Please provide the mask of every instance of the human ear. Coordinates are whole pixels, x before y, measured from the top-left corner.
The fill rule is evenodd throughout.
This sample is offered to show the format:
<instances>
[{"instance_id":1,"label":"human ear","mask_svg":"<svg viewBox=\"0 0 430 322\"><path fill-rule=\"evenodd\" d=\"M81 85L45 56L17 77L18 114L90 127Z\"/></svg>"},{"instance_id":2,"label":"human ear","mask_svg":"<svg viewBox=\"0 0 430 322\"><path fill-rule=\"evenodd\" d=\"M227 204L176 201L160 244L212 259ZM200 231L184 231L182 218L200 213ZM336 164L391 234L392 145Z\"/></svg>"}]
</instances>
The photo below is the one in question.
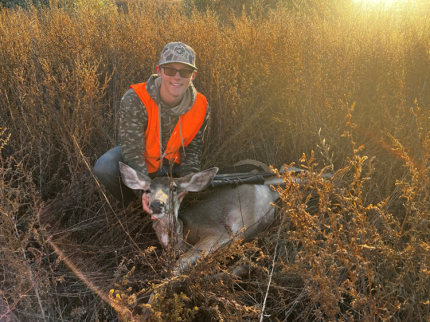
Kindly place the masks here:
<instances>
[{"instance_id":1,"label":"human ear","mask_svg":"<svg viewBox=\"0 0 430 322\"><path fill-rule=\"evenodd\" d=\"M192 80L194 80L195 79L197 74L197 70L195 70L192 75Z\"/></svg>"},{"instance_id":2,"label":"human ear","mask_svg":"<svg viewBox=\"0 0 430 322\"><path fill-rule=\"evenodd\" d=\"M157 75L161 77L161 69L159 65L156 66Z\"/></svg>"}]
</instances>

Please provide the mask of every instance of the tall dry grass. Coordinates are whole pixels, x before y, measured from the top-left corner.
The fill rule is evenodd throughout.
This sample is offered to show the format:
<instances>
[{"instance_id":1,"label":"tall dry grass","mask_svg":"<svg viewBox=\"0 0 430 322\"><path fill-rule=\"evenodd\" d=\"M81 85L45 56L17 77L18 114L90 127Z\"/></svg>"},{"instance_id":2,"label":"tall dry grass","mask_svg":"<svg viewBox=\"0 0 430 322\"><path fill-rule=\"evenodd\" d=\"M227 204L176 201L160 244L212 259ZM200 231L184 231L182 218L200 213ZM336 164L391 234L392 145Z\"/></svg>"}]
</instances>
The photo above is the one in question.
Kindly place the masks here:
<instances>
[{"instance_id":1,"label":"tall dry grass","mask_svg":"<svg viewBox=\"0 0 430 322\"><path fill-rule=\"evenodd\" d=\"M89 169L99 156L118 143L118 102L130 84L146 81L156 65L159 52L168 41L184 41L197 51L198 75L194 85L209 99L212 113L203 154L203 167L224 166L249 157L275 165L301 161L316 172L328 165L336 171L333 182L311 175L302 188L290 183L283 191L278 223L253 244L236 244L199 263L189 274L168 282L160 303L153 306L153 320L259 320L262 315L266 321L321 320L427 320L429 315L429 123L429 22L406 9L394 12L380 10L364 11L344 3L322 2L316 5L282 6L269 10L258 0L241 14L236 11L229 15L228 6L194 9L187 3L140 1L123 2L120 9L111 1L76 1L69 3L51 1L50 8L22 10L0 9L0 107L2 184L0 234L2 248L0 293L22 320L59 321L89 321L122 319L103 299L113 287L118 293L117 306L130 309L125 318L142 316L142 303L167 274L162 269L173 260L160 251L148 219L140 218L138 201L124 209L98 187ZM231 271L232 264L245 263L254 268L249 278L241 281L228 274L212 274ZM306 199L318 197L312 208Z\"/></svg>"}]
</instances>

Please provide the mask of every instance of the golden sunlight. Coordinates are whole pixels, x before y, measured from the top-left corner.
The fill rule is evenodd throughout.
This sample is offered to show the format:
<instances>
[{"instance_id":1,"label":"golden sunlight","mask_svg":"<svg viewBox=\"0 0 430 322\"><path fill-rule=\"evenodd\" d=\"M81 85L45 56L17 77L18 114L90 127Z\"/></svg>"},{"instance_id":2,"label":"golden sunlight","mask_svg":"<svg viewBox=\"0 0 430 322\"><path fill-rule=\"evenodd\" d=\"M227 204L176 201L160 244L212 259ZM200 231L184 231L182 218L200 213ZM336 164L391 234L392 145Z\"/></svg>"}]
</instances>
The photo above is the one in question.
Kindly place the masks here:
<instances>
[{"instance_id":1,"label":"golden sunlight","mask_svg":"<svg viewBox=\"0 0 430 322\"><path fill-rule=\"evenodd\" d=\"M403 5L409 2L410 3L414 2L416 1L408 0L352 0L356 3L361 4L365 6L381 6L389 8L393 7L396 5Z\"/></svg>"}]
</instances>

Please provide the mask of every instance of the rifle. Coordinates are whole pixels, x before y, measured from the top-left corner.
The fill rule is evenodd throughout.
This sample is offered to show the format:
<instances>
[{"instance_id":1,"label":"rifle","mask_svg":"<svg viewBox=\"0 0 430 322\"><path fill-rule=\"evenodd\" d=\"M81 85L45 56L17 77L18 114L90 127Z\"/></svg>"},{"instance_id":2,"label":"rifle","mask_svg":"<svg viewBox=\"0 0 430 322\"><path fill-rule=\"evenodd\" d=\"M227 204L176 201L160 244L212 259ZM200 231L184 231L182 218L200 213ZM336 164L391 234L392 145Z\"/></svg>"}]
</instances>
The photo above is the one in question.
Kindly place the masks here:
<instances>
[{"instance_id":1,"label":"rifle","mask_svg":"<svg viewBox=\"0 0 430 322\"><path fill-rule=\"evenodd\" d=\"M265 185L265 178L270 177L275 177L276 173L265 171L262 172L250 173L238 173L218 174L214 176L213 180L209 186L211 188L218 188L230 185L233 189L239 185L246 184L250 184ZM300 172L304 170L302 170L297 168L291 171Z\"/></svg>"},{"instance_id":2,"label":"rifle","mask_svg":"<svg viewBox=\"0 0 430 322\"><path fill-rule=\"evenodd\" d=\"M232 187L236 187L242 184L256 184L263 185L265 181L264 177L275 176L275 174L271 172L259 172L257 173L243 173L221 174L215 175L214 179L210 185L211 188L218 188L230 185Z\"/></svg>"},{"instance_id":3,"label":"rifle","mask_svg":"<svg viewBox=\"0 0 430 322\"><path fill-rule=\"evenodd\" d=\"M214 177L212 182L209 186L209 188L218 188L230 185L233 188L239 185L244 184L250 184L265 185L265 178L270 177L274 177L277 175L270 171L266 171L260 166L253 164L243 164L225 168L219 171L217 175ZM304 170L293 166L288 169L289 173L291 171L298 173Z\"/></svg>"}]
</instances>

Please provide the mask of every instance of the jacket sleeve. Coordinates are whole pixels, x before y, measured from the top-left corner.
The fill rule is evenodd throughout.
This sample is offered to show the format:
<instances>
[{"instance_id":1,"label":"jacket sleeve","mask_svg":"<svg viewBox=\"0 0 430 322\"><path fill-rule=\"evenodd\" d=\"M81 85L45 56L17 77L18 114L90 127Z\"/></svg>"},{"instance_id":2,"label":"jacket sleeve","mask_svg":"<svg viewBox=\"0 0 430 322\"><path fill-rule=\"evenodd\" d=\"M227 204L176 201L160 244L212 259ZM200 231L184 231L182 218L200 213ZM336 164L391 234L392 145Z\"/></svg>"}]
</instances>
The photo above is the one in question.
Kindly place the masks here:
<instances>
[{"instance_id":1,"label":"jacket sleeve","mask_svg":"<svg viewBox=\"0 0 430 322\"><path fill-rule=\"evenodd\" d=\"M145 138L144 134L148 123L148 118L146 109L142 102L134 90L130 88L122 98L120 104L120 133L122 152L124 162L138 172L146 177L149 175L143 154L145 149Z\"/></svg>"},{"instance_id":2,"label":"jacket sleeve","mask_svg":"<svg viewBox=\"0 0 430 322\"><path fill-rule=\"evenodd\" d=\"M181 177L189 174L199 172L201 169L201 159L203 144L204 133L206 129L210 113L209 103L207 104L206 115L203 123L200 129L194 138L184 149L180 149L181 164L180 165L180 175Z\"/></svg>"}]
</instances>

